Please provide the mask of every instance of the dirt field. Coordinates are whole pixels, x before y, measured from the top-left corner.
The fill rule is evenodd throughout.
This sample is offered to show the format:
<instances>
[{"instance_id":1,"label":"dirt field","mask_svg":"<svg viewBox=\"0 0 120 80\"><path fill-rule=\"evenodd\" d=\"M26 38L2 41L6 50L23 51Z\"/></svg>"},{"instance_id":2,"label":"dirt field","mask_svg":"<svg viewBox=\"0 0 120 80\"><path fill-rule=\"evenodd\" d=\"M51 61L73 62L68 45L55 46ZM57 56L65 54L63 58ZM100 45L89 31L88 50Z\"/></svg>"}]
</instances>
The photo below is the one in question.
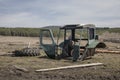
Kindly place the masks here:
<instances>
[{"instance_id":1,"label":"dirt field","mask_svg":"<svg viewBox=\"0 0 120 80\"><path fill-rule=\"evenodd\" d=\"M44 54L41 55L36 57L12 57L11 54L12 54L11 52L17 49L21 49L27 46L28 46L29 41L32 44L29 44L33 47L39 47L39 38L37 37L32 38L30 37L10 37L0 36L0 80L120 80L120 54L113 54L99 53L97 54L91 59L86 60L82 61L74 62L74 63L70 60L63 60L65 59L59 60L54 60L50 59ZM97 63L95 62L100 62L104 64L105 65L99 66L90 67L84 68L77 68L73 69L59 70L43 72L35 72L35 70L40 69L58 67L72 65L80 64L93 63ZM119 50L120 50L119 45L120 47L120 43L116 43L106 42L108 49ZM22 71L16 68L16 66L22 68L29 70L27 71ZM39 51L42 53L43 53L43 51Z\"/></svg>"}]
</instances>

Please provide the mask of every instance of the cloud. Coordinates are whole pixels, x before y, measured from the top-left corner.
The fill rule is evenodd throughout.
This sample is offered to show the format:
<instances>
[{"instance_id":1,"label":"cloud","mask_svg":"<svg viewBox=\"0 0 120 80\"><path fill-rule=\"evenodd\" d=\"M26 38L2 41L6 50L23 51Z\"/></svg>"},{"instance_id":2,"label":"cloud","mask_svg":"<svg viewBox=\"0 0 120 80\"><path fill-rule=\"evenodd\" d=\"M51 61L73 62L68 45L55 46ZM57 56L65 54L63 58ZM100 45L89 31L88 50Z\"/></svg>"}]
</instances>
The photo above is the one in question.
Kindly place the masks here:
<instances>
[{"instance_id":1,"label":"cloud","mask_svg":"<svg viewBox=\"0 0 120 80\"><path fill-rule=\"evenodd\" d=\"M120 5L120 1L118 0L103 0L105 1L99 0L61 0L0 0L0 26L7 26L7 27L11 26L15 26L32 27L38 27L50 25L57 25L70 24L74 24L78 23L82 24L91 23L95 24L98 26L108 26L112 27L116 26L120 26L120 17L119 13L120 13L119 7Z\"/></svg>"},{"instance_id":2,"label":"cloud","mask_svg":"<svg viewBox=\"0 0 120 80\"><path fill-rule=\"evenodd\" d=\"M25 12L21 12L21 13L12 14L8 15L10 14L3 16L1 16L0 20L0 24L4 26L11 27L41 27L41 23L43 25L42 23L45 23L44 19L40 18L40 16L37 16L30 13ZM39 20L40 19L42 20Z\"/></svg>"}]
</instances>

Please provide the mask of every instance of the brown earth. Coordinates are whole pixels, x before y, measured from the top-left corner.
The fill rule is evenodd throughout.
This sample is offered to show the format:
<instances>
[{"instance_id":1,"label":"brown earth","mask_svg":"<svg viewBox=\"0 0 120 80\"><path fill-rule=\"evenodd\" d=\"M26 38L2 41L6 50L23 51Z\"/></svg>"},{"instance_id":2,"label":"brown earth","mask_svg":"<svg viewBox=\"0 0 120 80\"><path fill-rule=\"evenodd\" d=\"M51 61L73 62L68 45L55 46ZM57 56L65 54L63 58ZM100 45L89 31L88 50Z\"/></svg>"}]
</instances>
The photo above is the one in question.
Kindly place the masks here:
<instances>
[{"instance_id":1,"label":"brown earth","mask_svg":"<svg viewBox=\"0 0 120 80\"><path fill-rule=\"evenodd\" d=\"M30 41L31 47L39 47L39 38L37 37L32 38L30 37L9 37L0 36L0 80L120 80L120 54L111 54L99 53L92 57L92 59L88 59L88 60L74 62L74 63L70 60L63 60L65 59L59 60L54 60L50 59L44 54L41 55L36 57L12 57L11 54L12 54L11 52L17 49L21 49L29 45L28 44ZM100 62L104 64L105 65L99 66L90 67L84 68L79 68L71 69L59 70L43 72L35 72L35 70L39 69L57 67L72 65L81 64L91 63L95 63L96 62ZM106 42L108 49L119 50L120 50L120 48L118 47L120 44L120 43L116 43ZM15 66L17 66L21 68L27 69L29 71L23 71L16 68ZM41 51L39 52L43 53L45 52Z\"/></svg>"}]
</instances>

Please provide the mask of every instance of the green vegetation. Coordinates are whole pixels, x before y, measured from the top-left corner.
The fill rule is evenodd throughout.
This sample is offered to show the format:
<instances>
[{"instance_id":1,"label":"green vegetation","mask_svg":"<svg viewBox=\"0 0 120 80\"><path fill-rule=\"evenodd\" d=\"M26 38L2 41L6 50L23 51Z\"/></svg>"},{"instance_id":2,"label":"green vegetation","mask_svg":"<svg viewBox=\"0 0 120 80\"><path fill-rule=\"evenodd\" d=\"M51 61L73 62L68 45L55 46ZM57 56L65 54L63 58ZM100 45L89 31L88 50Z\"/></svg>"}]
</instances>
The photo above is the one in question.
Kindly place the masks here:
<instances>
[{"instance_id":1,"label":"green vegetation","mask_svg":"<svg viewBox=\"0 0 120 80\"><path fill-rule=\"evenodd\" d=\"M97 34L101 35L103 33L107 31L107 32L112 33L120 33L120 28L97 28L96 31Z\"/></svg>"},{"instance_id":2,"label":"green vegetation","mask_svg":"<svg viewBox=\"0 0 120 80\"><path fill-rule=\"evenodd\" d=\"M117 32L115 33L120 33L120 28L112 28L108 30L110 33Z\"/></svg>"},{"instance_id":3,"label":"green vegetation","mask_svg":"<svg viewBox=\"0 0 120 80\"><path fill-rule=\"evenodd\" d=\"M39 33L40 29L38 28L0 28L0 35L9 36L25 36L30 37L28 36L35 37L39 36Z\"/></svg>"},{"instance_id":4,"label":"green vegetation","mask_svg":"<svg viewBox=\"0 0 120 80\"><path fill-rule=\"evenodd\" d=\"M40 29L41 28L7 28L1 27L0 30L0 35L7 36L19 36L32 37L39 37ZM110 32L110 33L114 32L115 33L120 33L120 28L98 28L96 29L97 33L98 35L99 33L99 35L105 32L106 31ZM55 28L51 28L53 32L53 35L56 37L57 36L59 31L58 26L57 28L53 27ZM61 37L63 34L64 33L61 33ZM46 34L46 36L47 36L47 35Z\"/></svg>"},{"instance_id":5,"label":"green vegetation","mask_svg":"<svg viewBox=\"0 0 120 80\"><path fill-rule=\"evenodd\" d=\"M41 28L0 28L0 35L7 36L19 36L32 37L39 37L40 29ZM53 31L54 36L57 36L58 29L52 29ZM46 36L47 36L47 35L46 34Z\"/></svg>"}]
</instances>

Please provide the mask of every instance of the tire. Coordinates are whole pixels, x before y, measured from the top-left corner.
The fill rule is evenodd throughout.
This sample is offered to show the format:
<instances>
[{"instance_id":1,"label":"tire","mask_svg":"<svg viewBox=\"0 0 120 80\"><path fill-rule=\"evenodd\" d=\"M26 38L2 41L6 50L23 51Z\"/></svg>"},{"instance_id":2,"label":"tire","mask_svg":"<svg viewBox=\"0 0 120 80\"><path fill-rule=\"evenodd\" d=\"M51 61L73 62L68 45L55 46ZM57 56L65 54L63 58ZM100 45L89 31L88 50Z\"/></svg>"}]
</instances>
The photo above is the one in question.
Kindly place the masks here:
<instances>
[{"instance_id":1,"label":"tire","mask_svg":"<svg viewBox=\"0 0 120 80\"><path fill-rule=\"evenodd\" d=\"M87 53L87 57L90 56L94 56L95 52L95 48L91 48L93 49L88 49Z\"/></svg>"},{"instance_id":2,"label":"tire","mask_svg":"<svg viewBox=\"0 0 120 80\"><path fill-rule=\"evenodd\" d=\"M91 48L93 49L88 49L86 53L87 54L82 54L80 58L82 61L86 59L87 58L93 58L91 57L95 55L93 54L97 53L95 52L95 48Z\"/></svg>"},{"instance_id":3,"label":"tire","mask_svg":"<svg viewBox=\"0 0 120 80\"><path fill-rule=\"evenodd\" d=\"M40 53L39 49L35 48L25 48L21 50L16 50L13 52L15 56L39 56L40 54Z\"/></svg>"}]
</instances>

